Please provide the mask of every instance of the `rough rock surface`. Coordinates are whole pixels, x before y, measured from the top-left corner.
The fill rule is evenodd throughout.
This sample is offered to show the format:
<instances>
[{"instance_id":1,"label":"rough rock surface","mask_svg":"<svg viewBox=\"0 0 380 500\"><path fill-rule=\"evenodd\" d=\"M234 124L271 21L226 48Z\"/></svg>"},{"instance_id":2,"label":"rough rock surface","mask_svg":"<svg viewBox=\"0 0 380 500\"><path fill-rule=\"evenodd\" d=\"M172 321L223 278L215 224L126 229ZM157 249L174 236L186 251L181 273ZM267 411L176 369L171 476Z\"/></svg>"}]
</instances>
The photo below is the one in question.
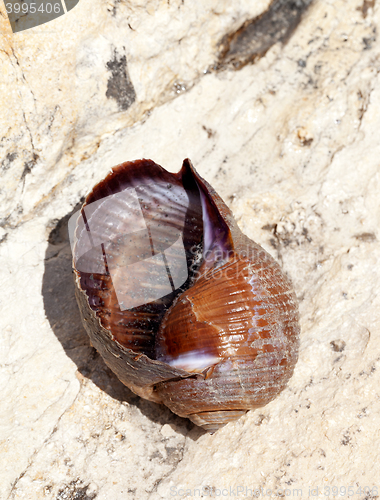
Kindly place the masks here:
<instances>
[{"instance_id":1,"label":"rough rock surface","mask_svg":"<svg viewBox=\"0 0 380 500\"><path fill-rule=\"evenodd\" d=\"M12 35L1 15L0 150L1 201L0 254L0 330L0 385L2 389L0 431L0 499L155 499L213 497L309 496L375 499L380 491L378 468L380 449L380 252L379 241L380 139L380 43L378 39L380 4L374 0L314 0L290 36L238 70L218 66L220 40L269 7L267 2L186 2L82 0L71 13L32 31ZM79 201L112 166L124 160L147 157L175 172L187 156L230 206L244 232L276 257L293 281L300 304L302 328L300 358L287 389L273 402L210 435L161 406L139 399L120 384L93 350L81 325L73 291L66 220Z\"/></svg>"}]
</instances>

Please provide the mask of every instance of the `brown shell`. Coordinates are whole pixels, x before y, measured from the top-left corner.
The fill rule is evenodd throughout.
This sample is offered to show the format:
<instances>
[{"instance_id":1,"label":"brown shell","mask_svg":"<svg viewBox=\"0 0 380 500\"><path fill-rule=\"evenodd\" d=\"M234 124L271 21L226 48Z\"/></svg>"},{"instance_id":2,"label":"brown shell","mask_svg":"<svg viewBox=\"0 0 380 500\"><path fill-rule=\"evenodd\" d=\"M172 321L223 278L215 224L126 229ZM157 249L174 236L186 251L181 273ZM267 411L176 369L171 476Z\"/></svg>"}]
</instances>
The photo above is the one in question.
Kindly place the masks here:
<instances>
[{"instance_id":1,"label":"brown shell","mask_svg":"<svg viewBox=\"0 0 380 500\"><path fill-rule=\"evenodd\" d=\"M76 216L73 247L73 265L76 283L76 295L84 325L94 346L121 381L138 395L150 400L163 403L173 411L212 432L229 422L237 419L248 410L264 406L283 390L292 374L298 355L299 331L297 302L290 283L274 260L265 250L242 234L229 209L208 183L201 178L187 159L178 174L171 174L150 160L139 160L118 165L87 197L80 216ZM180 255L171 251L178 236L182 235L188 273L186 281L176 288L172 278L170 294L158 278L154 282L155 294L162 287L162 298L151 300L152 277L145 275L140 263L150 257L147 253L146 234L150 237L152 254L167 253L175 267ZM130 229L133 220L133 203L124 200L121 196L112 198L108 206L101 199L134 188L147 226L147 234L137 224L132 240ZM127 265L133 266L133 281L127 279L123 296L128 304L147 295L147 302L128 308L122 307L117 289L124 279ZM96 247L94 227L108 239ZM91 247L85 242L91 226Z\"/></svg>"}]
</instances>

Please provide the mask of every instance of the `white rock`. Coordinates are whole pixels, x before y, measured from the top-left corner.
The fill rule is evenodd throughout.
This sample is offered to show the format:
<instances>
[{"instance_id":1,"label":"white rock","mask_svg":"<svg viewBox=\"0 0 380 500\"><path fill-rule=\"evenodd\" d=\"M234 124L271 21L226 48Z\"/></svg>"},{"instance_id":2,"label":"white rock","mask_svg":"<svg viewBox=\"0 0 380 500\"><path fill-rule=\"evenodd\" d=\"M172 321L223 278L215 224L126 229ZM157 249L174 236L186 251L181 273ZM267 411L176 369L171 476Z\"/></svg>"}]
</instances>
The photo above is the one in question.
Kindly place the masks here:
<instances>
[{"instance_id":1,"label":"white rock","mask_svg":"<svg viewBox=\"0 0 380 500\"><path fill-rule=\"evenodd\" d=\"M2 112L0 118L1 199L0 218L15 223L28 217L43 198L51 196L58 184L65 181L76 164L96 152L101 137L123 127L132 125L146 116L152 108L174 98L178 89L191 87L215 59L215 45L227 30L234 30L247 19L259 14L269 4L269 0L252 1L238 0L232 5L226 0L212 0L207 3L151 0L147 3L92 0L80 0L79 4L66 15L39 27L12 35L5 17L0 16L0 61L2 69L0 101Z\"/></svg>"},{"instance_id":2,"label":"white rock","mask_svg":"<svg viewBox=\"0 0 380 500\"><path fill-rule=\"evenodd\" d=\"M380 280L379 211L380 47L372 29L380 23L378 3L363 16L361 2L315 2L285 47L275 46L261 60L238 71L202 75L203 69L212 62L220 35L256 13L244 2L182 5L162 2L100 4L82 0L75 16L68 16L40 28L32 42L27 33L2 38L6 53L0 52L8 84L3 83L1 98L10 111L1 114L1 159L17 147L18 156L3 173L1 211L16 227L5 226L0 236L1 364L2 409L0 452L0 497L12 499L69 498L128 499L196 497L198 490L206 496L231 497L270 494L305 497L312 494L360 498L378 493L379 404L380 314L378 286ZM72 295L70 271L70 250L60 231L48 245L47 238L56 221L70 212L81 197L118 162L147 156L174 172L186 156L230 205L243 230L275 256L293 280L300 302L302 331L300 358L288 387L275 401L208 436L162 407L137 398L121 386L88 346ZM118 111L115 101L104 98L107 82L103 69L114 47L124 47L137 100L126 112ZM20 184L24 163L31 160L31 136L40 159ZM188 91L176 94L173 83L185 83ZM59 106L49 134L49 122L57 102ZM51 65L51 80L40 76ZM48 40L45 52L39 51L41 40ZM60 45L61 62L52 60ZM57 81L62 81L62 97L58 98ZM119 11L114 19L106 9ZM128 21L136 31L125 31Z\"/></svg>"}]
</instances>

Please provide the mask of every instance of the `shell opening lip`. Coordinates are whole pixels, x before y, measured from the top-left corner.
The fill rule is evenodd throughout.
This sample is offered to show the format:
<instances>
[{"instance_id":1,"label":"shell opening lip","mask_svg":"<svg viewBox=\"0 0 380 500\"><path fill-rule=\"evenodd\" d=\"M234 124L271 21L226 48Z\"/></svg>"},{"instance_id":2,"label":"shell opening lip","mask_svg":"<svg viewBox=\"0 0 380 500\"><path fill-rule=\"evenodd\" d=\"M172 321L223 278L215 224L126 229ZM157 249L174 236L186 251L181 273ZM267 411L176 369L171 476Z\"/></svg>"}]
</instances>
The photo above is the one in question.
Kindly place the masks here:
<instances>
[{"instance_id":1,"label":"shell opening lip","mask_svg":"<svg viewBox=\"0 0 380 500\"><path fill-rule=\"evenodd\" d=\"M215 190L198 174L191 163L190 159L186 158L183 162L183 166L179 173L182 177L189 171L193 177L199 190L200 197L202 208L203 232L203 252L205 256L216 247L220 250L225 259L233 248L233 243L230 229L214 200L209 194ZM224 206L227 215L232 216L228 208Z\"/></svg>"},{"instance_id":2,"label":"shell opening lip","mask_svg":"<svg viewBox=\"0 0 380 500\"><path fill-rule=\"evenodd\" d=\"M188 372L202 373L203 372L212 366L220 362L223 359L213 354L203 352L198 350L194 350L183 353L175 357L168 356L164 356L157 361L162 361L173 367L182 369Z\"/></svg>"}]
</instances>

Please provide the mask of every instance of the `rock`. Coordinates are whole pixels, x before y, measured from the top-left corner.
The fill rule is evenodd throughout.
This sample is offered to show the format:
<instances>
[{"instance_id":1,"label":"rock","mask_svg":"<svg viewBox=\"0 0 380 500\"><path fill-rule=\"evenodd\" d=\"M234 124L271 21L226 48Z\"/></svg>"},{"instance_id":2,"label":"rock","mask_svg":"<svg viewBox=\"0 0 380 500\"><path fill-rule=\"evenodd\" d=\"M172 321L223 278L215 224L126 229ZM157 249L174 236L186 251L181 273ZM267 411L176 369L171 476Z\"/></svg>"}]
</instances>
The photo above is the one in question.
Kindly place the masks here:
<instances>
[{"instance_id":1,"label":"rock","mask_svg":"<svg viewBox=\"0 0 380 500\"><path fill-rule=\"evenodd\" d=\"M268 4L270 0L261 0L255 3L239 0L232 7L228 1L211 0L205 7L202 2L162 1L156 0L127 2L115 0L81 0L77 6L67 14L39 27L12 35L4 14L1 18L0 58L2 70L1 92L0 145L2 192L0 219L13 225L22 220L28 219L40 203L53 195L57 186L66 181L75 166L95 153L102 137L147 118L152 109L174 98L180 93L193 86L215 60L215 50L220 37L228 30L237 28L239 24L261 12Z\"/></svg>"},{"instance_id":2,"label":"rock","mask_svg":"<svg viewBox=\"0 0 380 500\"><path fill-rule=\"evenodd\" d=\"M379 212L380 45L376 38L380 9L376 2L312 2L286 43L277 42L260 58L236 71L217 67L219 42L269 5L249 2L200 4L183 2L109 3L82 1L71 13L41 27L14 35L2 32L2 102L0 151L3 229L0 235L1 285L1 364L2 410L0 452L0 498L166 499L171 497L226 496L296 495L333 496L338 489L342 496L378 497L379 400L380 320L378 288L380 277ZM66 222L83 195L118 162L147 156L171 171L177 171L186 155L229 204L244 232L271 252L292 279L300 302L302 332L300 358L288 387L276 400L210 436L162 407L135 397L114 378L89 344L78 315L72 286ZM124 91L115 93L120 80Z\"/></svg>"}]
</instances>

